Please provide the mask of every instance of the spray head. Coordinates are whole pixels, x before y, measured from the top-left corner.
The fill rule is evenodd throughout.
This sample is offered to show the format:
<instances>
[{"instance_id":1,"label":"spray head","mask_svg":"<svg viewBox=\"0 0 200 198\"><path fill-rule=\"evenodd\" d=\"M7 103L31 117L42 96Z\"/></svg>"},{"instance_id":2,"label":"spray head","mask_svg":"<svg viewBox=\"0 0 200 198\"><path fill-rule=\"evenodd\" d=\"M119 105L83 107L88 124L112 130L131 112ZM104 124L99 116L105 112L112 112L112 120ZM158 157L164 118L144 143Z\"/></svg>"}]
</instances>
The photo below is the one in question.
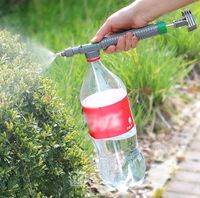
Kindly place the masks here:
<instances>
[{"instance_id":1,"label":"spray head","mask_svg":"<svg viewBox=\"0 0 200 198\"><path fill-rule=\"evenodd\" d=\"M188 28L188 30L189 32L197 28L197 26L195 22L194 18L190 10L186 11L183 11L182 14L183 18L178 20L173 21L173 24L171 24L168 26L172 25L176 28L178 28L183 26L187 26Z\"/></svg>"},{"instance_id":2,"label":"spray head","mask_svg":"<svg viewBox=\"0 0 200 198\"><path fill-rule=\"evenodd\" d=\"M168 24L168 25L164 22L162 21L155 24L151 24L147 26L140 28L136 29L132 29L122 32L117 33L103 38L100 42L95 43L91 43L74 47L70 48L68 48L62 52L61 52L56 55L57 57L61 56L70 57L76 54L85 54L87 59L91 59L96 58L99 53L100 49L105 49L111 45L116 45L118 41L119 38L124 35L128 32L130 32L140 40L155 36L160 34L161 35L167 33L167 28L169 27L173 27L177 28L182 26L186 26L188 27L188 31L191 31L197 28L197 26L190 10L186 11L183 11L182 14L183 18L178 20L175 20L172 24Z\"/></svg>"}]
</instances>

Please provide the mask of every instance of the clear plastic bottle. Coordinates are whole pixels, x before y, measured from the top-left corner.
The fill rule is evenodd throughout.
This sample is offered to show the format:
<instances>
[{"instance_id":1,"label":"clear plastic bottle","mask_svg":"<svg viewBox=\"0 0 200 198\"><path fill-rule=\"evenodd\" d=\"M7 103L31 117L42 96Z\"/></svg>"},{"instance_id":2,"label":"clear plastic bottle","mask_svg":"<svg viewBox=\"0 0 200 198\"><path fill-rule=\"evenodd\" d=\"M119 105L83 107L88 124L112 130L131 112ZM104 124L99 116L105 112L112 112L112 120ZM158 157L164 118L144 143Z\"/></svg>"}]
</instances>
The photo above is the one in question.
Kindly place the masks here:
<instances>
[{"instance_id":1,"label":"clear plastic bottle","mask_svg":"<svg viewBox=\"0 0 200 198\"><path fill-rule=\"evenodd\" d=\"M98 158L98 165L101 177L106 185L122 190L126 190L130 186L142 183L144 178L146 168L144 159L138 148L136 127L132 115L130 108L126 89L122 81L114 74L105 67L100 60L100 57L87 60L90 64L90 68L81 90L80 97L84 115L89 129L89 133L92 140L93 141Z\"/></svg>"}]
</instances>

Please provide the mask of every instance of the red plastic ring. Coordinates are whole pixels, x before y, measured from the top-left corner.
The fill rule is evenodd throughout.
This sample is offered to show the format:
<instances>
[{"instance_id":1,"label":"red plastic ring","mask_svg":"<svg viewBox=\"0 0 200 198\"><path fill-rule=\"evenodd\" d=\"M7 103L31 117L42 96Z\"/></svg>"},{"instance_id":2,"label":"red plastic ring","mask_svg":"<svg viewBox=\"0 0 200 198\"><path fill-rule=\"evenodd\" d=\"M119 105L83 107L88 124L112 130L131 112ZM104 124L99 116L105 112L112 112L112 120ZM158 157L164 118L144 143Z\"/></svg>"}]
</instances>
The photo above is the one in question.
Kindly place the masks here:
<instances>
[{"instance_id":1,"label":"red plastic ring","mask_svg":"<svg viewBox=\"0 0 200 198\"><path fill-rule=\"evenodd\" d=\"M99 60L100 58L100 56L97 57L92 59L87 59L87 62L95 62Z\"/></svg>"}]
</instances>

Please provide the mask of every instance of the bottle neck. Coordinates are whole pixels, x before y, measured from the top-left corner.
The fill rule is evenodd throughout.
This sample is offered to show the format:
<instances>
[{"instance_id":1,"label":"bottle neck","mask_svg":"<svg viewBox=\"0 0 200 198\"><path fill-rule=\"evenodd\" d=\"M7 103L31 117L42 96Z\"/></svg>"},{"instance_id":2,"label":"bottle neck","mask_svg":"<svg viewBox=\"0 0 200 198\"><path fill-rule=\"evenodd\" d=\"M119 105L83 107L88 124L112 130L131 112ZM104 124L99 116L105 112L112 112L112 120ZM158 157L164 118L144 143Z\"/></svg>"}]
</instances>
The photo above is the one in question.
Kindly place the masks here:
<instances>
[{"instance_id":1,"label":"bottle neck","mask_svg":"<svg viewBox=\"0 0 200 198\"><path fill-rule=\"evenodd\" d=\"M96 57L91 59L87 59L87 62L91 63L98 62L100 60L100 56L98 56Z\"/></svg>"}]
</instances>

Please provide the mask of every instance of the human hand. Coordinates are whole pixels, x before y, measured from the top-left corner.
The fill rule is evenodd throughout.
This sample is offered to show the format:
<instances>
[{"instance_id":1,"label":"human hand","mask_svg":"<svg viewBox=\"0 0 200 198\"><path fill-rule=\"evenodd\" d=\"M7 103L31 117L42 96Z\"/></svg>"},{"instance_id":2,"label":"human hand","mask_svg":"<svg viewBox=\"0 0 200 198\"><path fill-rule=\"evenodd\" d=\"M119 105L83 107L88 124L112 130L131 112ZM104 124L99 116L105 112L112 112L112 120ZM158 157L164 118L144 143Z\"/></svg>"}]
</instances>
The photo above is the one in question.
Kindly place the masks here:
<instances>
[{"instance_id":1,"label":"human hand","mask_svg":"<svg viewBox=\"0 0 200 198\"><path fill-rule=\"evenodd\" d=\"M97 32L95 36L92 40L92 42L98 42L104 38L106 36L120 31L129 29L142 27L146 25L147 25L147 21L141 16L139 16L134 4L132 4L118 11L110 16L100 28ZM117 45L112 45L108 47L105 51L106 53L110 53L122 51L126 51L137 46L138 40L135 36L134 37L130 31L123 36L121 36L118 40L118 41Z\"/></svg>"}]
</instances>

